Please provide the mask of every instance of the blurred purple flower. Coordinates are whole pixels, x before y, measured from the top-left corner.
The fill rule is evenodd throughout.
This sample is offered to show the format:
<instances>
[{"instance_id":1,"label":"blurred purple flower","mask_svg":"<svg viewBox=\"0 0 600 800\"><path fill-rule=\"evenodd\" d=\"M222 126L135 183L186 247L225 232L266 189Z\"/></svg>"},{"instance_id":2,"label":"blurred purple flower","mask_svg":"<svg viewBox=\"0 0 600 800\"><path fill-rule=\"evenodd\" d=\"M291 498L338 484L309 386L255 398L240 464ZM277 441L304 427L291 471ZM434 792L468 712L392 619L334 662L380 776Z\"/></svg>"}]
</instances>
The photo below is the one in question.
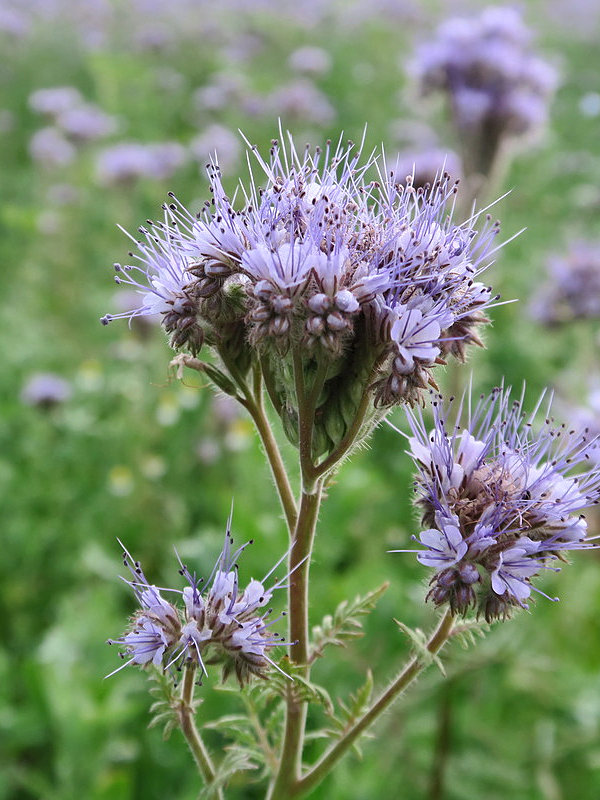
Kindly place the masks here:
<instances>
[{"instance_id":1,"label":"blurred purple flower","mask_svg":"<svg viewBox=\"0 0 600 800\"><path fill-rule=\"evenodd\" d=\"M44 408L50 408L65 402L71 398L72 390L70 383L54 373L35 373L28 378L21 391L21 398L22 402L28 405Z\"/></svg>"},{"instance_id":2,"label":"blurred purple flower","mask_svg":"<svg viewBox=\"0 0 600 800\"><path fill-rule=\"evenodd\" d=\"M558 82L557 72L550 64L533 54L530 47L531 33L516 10L508 7L491 7L483 10L478 17L449 19L439 27L435 40L419 47L411 67L425 94L436 91L446 92L454 122L462 138L469 173L489 175L495 158L505 137L519 136L541 127L546 121L549 102Z\"/></svg>"},{"instance_id":3,"label":"blurred purple flower","mask_svg":"<svg viewBox=\"0 0 600 800\"><path fill-rule=\"evenodd\" d=\"M238 102L246 90L246 84L244 78L237 73L223 72L213 73L207 84L199 88L194 92L193 101L196 107L202 111L218 111Z\"/></svg>"},{"instance_id":4,"label":"blurred purple flower","mask_svg":"<svg viewBox=\"0 0 600 800\"><path fill-rule=\"evenodd\" d=\"M319 47L306 45L293 51L288 58L288 62L291 69L298 73L308 75L319 76L327 74L331 68L332 61L331 57L327 51Z\"/></svg>"},{"instance_id":5,"label":"blurred purple flower","mask_svg":"<svg viewBox=\"0 0 600 800\"><path fill-rule=\"evenodd\" d=\"M69 111L79 106L83 103L83 98L79 90L74 87L68 86L61 86L36 90L29 97L28 103L31 109L39 113L54 117Z\"/></svg>"},{"instance_id":6,"label":"blurred purple flower","mask_svg":"<svg viewBox=\"0 0 600 800\"><path fill-rule=\"evenodd\" d=\"M267 104L273 115L279 116L286 120L297 121L325 126L334 121L337 115L336 111L326 95L322 92L308 79L297 79L286 84L281 85L271 93L267 99Z\"/></svg>"},{"instance_id":7,"label":"blurred purple flower","mask_svg":"<svg viewBox=\"0 0 600 800\"><path fill-rule=\"evenodd\" d=\"M572 243L568 252L562 257L554 256L548 260L548 277L532 300L530 307L533 317L538 321L550 326L574 321L580 319L596 319L600 317L600 241L577 241Z\"/></svg>"},{"instance_id":8,"label":"blurred purple flower","mask_svg":"<svg viewBox=\"0 0 600 800\"><path fill-rule=\"evenodd\" d=\"M68 136L72 139L80 142L91 141L109 136L117 130L117 123L115 118L109 115L93 104L84 104L63 111L56 115L56 125Z\"/></svg>"},{"instance_id":9,"label":"blurred purple flower","mask_svg":"<svg viewBox=\"0 0 600 800\"><path fill-rule=\"evenodd\" d=\"M186 149L178 143L172 142L149 144L138 142L122 142L106 148L100 152L96 160L96 175L99 182L106 185L131 182L144 178L148 178L161 180L171 177L175 171L185 164L187 157Z\"/></svg>"},{"instance_id":10,"label":"blurred purple flower","mask_svg":"<svg viewBox=\"0 0 600 800\"><path fill-rule=\"evenodd\" d=\"M72 143L67 140L57 128L51 127L44 127L34 133L29 142L29 152L33 160L47 168L64 167L73 162L76 156L76 150Z\"/></svg>"},{"instance_id":11,"label":"blurred purple flower","mask_svg":"<svg viewBox=\"0 0 600 800\"><path fill-rule=\"evenodd\" d=\"M204 167L209 160L216 158L221 168L227 171L233 171L239 161L242 148L239 137L226 127L218 124L212 124L190 142L189 148L194 158Z\"/></svg>"}]
</instances>

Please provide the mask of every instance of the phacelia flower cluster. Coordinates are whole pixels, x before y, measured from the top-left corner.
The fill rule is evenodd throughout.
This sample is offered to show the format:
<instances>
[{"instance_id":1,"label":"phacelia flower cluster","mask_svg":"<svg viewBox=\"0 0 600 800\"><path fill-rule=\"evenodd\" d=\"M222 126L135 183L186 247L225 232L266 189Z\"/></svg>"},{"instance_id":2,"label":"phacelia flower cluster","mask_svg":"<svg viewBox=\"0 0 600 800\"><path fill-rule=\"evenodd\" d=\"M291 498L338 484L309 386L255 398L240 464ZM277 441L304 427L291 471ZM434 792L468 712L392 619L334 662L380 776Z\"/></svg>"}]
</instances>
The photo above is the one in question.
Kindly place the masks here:
<instances>
[{"instance_id":1,"label":"phacelia flower cluster","mask_svg":"<svg viewBox=\"0 0 600 800\"><path fill-rule=\"evenodd\" d=\"M511 403L509 390L495 389L489 397L482 396L462 426L460 408L452 425L438 395L433 398L434 428L429 432L421 414L408 413L413 436L409 438L410 452L419 471L416 484L422 524L429 527L420 534L419 562L435 570L428 596L436 605L448 604L454 613L465 614L472 607L488 621L509 615L512 607L525 607L533 589L532 578L545 570L556 570L556 561L564 561L566 552L592 547L582 511L600 500L600 470L590 455L598 445L583 432L571 431L548 416L539 432L534 425L543 397L531 416L524 415L521 398Z\"/></svg>"},{"instance_id":2,"label":"phacelia flower cluster","mask_svg":"<svg viewBox=\"0 0 600 800\"><path fill-rule=\"evenodd\" d=\"M532 301L531 308L534 318L548 326L558 325L582 319L597 319L600 315L600 241L576 241L564 256L551 258L548 263L548 278Z\"/></svg>"},{"instance_id":3,"label":"phacelia flower cluster","mask_svg":"<svg viewBox=\"0 0 600 800\"><path fill-rule=\"evenodd\" d=\"M133 311L104 317L105 324L115 318L161 313L173 347L198 354L205 343L218 353L229 373L242 377L259 361L271 397L292 443L297 439L298 425L295 389L292 376L300 363L308 386L317 370L325 371L324 387L318 399L313 445L317 456L330 451L345 433L362 398L368 393L373 412L406 402L415 404L428 384L434 385L433 370L448 354L464 360L467 344L481 344L478 327L487 321L485 311L496 298L479 277L492 260L498 226L488 216L480 232L475 231L476 216L459 225L452 218L457 186L447 175L440 175L428 189L415 189L410 180L399 182L393 170L369 157L362 164L354 146L297 151L290 136L287 148L274 141L267 162L252 148L266 181L238 187L236 203L225 192L217 164L208 165L212 199L196 217L175 200L165 208L163 221L141 228L132 265L116 265L117 282L136 287L142 295L142 305Z\"/></svg>"},{"instance_id":4,"label":"phacelia flower cluster","mask_svg":"<svg viewBox=\"0 0 600 800\"><path fill-rule=\"evenodd\" d=\"M242 686L253 676L265 677L272 666L279 669L268 654L273 648L287 643L270 628L280 617L271 620L272 608L267 608L276 590L286 585L287 576L266 588L265 583L281 563L282 558L261 581L252 579L243 590L239 585L237 559L251 541L234 551L229 522L223 549L207 583L180 562L180 573L188 583L183 589L159 589L148 582L139 563L124 549L123 559L134 579L125 581L134 591L140 608L133 615L128 633L108 643L122 646L121 657L127 661L119 669L131 664L146 666L153 665L167 671L170 667L180 668L184 665L195 665L206 675L206 664L222 664L224 681L232 671ZM173 602L164 598L161 592L169 592L177 597Z\"/></svg>"},{"instance_id":5,"label":"phacelia flower cluster","mask_svg":"<svg viewBox=\"0 0 600 800\"><path fill-rule=\"evenodd\" d=\"M440 26L435 39L419 47L414 60L413 69L425 94L440 90L447 95L453 120L464 143L465 158L469 172L487 176L504 137L521 136L542 126L546 121L549 101L557 85L557 73L553 67L531 51L531 33L515 9L506 7L488 7L478 17L449 19Z\"/></svg>"}]
</instances>

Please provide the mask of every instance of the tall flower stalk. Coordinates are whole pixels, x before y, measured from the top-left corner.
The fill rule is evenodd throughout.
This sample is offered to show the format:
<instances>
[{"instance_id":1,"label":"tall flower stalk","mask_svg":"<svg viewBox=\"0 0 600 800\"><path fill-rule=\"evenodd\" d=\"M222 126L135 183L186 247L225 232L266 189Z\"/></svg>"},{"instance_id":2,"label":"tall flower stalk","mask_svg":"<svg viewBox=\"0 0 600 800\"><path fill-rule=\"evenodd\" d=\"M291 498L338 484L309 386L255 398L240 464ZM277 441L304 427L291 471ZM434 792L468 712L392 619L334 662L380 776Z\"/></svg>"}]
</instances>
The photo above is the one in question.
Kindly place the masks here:
<instances>
[{"instance_id":1,"label":"tall flower stalk","mask_svg":"<svg viewBox=\"0 0 600 800\"><path fill-rule=\"evenodd\" d=\"M232 554L229 524L225 545L204 592L195 574L180 564L187 586L176 592L184 607L166 600L125 551L139 605L128 632L117 640L129 665L184 670L184 694L176 700L177 718L205 780L219 789L223 784L191 718L190 680L217 662L243 686L258 679L286 703L277 759L263 729L258 736L265 745L269 800L303 796L321 781L362 734L430 663L455 631L455 618L473 608L490 621L525 603L532 576L569 550L587 547L583 522L572 515L597 498L599 478L593 470L580 480L563 477L568 464L583 459L589 445L580 439L555 452L552 433L537 439L524 433L521 410L508 410L508 393L499 392L477 406L463 435L445 433L445 417L436 411L434 434L427 434L420 409L446 360L462 361L470 344L482 345L479 332L497 298L481 277L496 252L497 224L476 214L461 224L453 219L457 186L443 174L427 189L399 183L382 156L362 158L361 147L326 144L324 149L298 151L290 136L284 145L274 140L267 161L252 147L253 160L264 179L240 185L234 201L225 193L217 164L209 168L211 199L197 216L174 199L165 207L163 219L142 229L133 265L116 265L117 282L135 286L141 295L140 307L102 320L160 313L179 368L194 368L246 408L256 425L280 500L290 539L286 576L267 588L266 578L239 590L237 560L245 545ZM419 468L424 530L418 560L436 570L429 597L444 610L439 625L428 640L414 631L415 652L380 697L364 696L314 765L304 764L308 704L316 698L333 714L329 697L311 682L311 666L326 646L356 635L357 618L374 606L375 592L338 614L317 645L310 643L308 577L323 494L342 463L399 404L411 410L411 449ZM261 610L284 584L288 593L288 637L283 643ZM267 398L297 456L301 484L294 488L266 410ZM275 656L277 646L289 648L285 660Z\"/></svg>"}]
</instances>

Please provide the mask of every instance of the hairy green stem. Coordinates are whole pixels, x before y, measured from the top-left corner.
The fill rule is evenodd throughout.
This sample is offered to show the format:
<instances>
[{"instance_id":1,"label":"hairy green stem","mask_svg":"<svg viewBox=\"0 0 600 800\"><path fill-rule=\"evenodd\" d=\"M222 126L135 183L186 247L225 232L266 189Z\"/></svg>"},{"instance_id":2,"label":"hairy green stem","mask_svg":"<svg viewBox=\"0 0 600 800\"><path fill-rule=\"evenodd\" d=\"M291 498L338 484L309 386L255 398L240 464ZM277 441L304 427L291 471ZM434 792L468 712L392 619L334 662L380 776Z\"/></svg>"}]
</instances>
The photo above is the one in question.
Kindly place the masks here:
<instances>
[{"instance_id":1,"label":"hairy green stem","mask_svg":"<svg viewBox=\"0 0 600 800\"><path fill-rule=\"evenodd\" d=\"M193 699L196 665L188 665L185 669L180 703L177 712L181 729L186 739L197 766L207 784L213 783L215 776L215 769L209 754L194 721ZM217 797L222 800L223 796L220 788L217 792Z\"/></svg>"},{"instance_id":2,"label":"hairy green stem","mask_svg":"<svg viewBox=\"0 0 600 800\"><path fill-rule=\"evenodd\" d=\"M289 626L290 642L295 642L290 647L290 660L301 667L302 676L308 678L310 669L308 664L309 648L309 632L308 599L310 559L321 500L322 485L318 483L315 491L303 492L293 544L290 554L289 565L291 574L288 592L289 600ZM279 769L269 793L270 800L284 800L289 797L293 786L300 779L302 756L307 710L307 704L297 698L293 684L289 685L287 699L285 729Z\"/></svg>"},{"instance_id":3,"label":"hairy green stem","mask_svg":"<svg viewBox=\"0 0 600 800\"><path fill-rule=\"evenodd\" d=\"M416 655L410 660L397 677L370 708L344 735L338 742L329 749L304 777L291 787L288 797L304 795L310 791L322 781L352 745L391 704L403 691L428 665L429 661L425 658ZM452 633L454 618L450 611L447 611L427 643L426 648L432 655L436 654L448 640Z\"/></svg>"},{"instance_id":4,"label":"hairy green stem","mask_svg":"<svg viewBox=\"0 0 600 800\"><path fill-rule=\"evenodd\" d=\"M295 499L289 481L284 463L265 411L262 396L262 383L260 373L260 368L256 364L253 374L253 391L250 390L246 381L235 368L223 360L231 376L243 393L243 396L236 395L236 399L244 406L251 416L255 425L269 463L274 481L284 513L291 538L296 527L297 513ZM177 360L177 364L181 364L197 371L205 374L204 363L198 359L183 353ZM171 364L176 363L175 358Z\"/></svg>"},{"instance_id":5,"label":"hairy green stem","mask_svg":"<svg viewBox=\"0 0 600 800\"><path fill-rule=\"evenodd\" d=\"M284 513L291 538L297 524L297 511L296 504L283 460L264 409L261 398L247 397L239 400L250 414L255 425L265 452Z\"/></svg>"}]
</instances>

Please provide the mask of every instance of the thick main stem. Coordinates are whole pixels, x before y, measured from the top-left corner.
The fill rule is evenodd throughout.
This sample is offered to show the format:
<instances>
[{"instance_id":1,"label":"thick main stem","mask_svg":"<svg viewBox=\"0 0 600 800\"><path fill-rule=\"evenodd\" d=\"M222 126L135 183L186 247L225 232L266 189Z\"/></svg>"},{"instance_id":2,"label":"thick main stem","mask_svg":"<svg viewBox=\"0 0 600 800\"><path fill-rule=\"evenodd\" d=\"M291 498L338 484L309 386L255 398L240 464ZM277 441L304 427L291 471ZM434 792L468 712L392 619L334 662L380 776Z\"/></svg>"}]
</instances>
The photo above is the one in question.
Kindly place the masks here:
<instances>
[{"instance_id":1,"label":"thick main stem","mask_svg":"<svg viewBox=\"0 0 600 800\"><path fill-rule=\"evenodd\" d=\"M427 659L416 655L406 666L388 688L371 707L334 746L330 748L307 774L293 786L289 796L299 796L307 793L322 781L351 746L390 705L399 695L426 667L429 663ZM426 648L432 655L436 654L448 640L452 632L454 618L449 610L441 620L437 628L428 641Z\"/></svg>"},{"instance_id":2,"label":"thick main stem","mask_svg":"<svg viewBox=\"0 0 600 800\"><path fill-rule=\"evenodd\" d=\"M290 648L290 658L293 663L300 665L302 677L308 677L310 668L308 664L309 646L309 630L308 599L310 559L321 500L322 487L320 483L309 493L303 491L294 539L290 555L289 564L291 572L289 590L289 624L290 642L294 643ZM307 709L307 704L297 698L293 684L290 684L287 699L285 729L279 769L269 795L270 800L289 798L293 786L300 778Z\"/></svg>"},{"instance_id":3,"label":"thick main stem","mask_svg":"<svg viewBox=\"0 0 600 800\"><path fill-rule=\"evenodd\" d=\"M215 770L208 752L194 721L193 696L196 667L192 665L185 668L180 705L178 709L178 716L181 729L187 741L197 766L207 784L213 783L215 776ZM216 797L223 798L222 792L218 789Z\"/></svg>"}]
</instances>

